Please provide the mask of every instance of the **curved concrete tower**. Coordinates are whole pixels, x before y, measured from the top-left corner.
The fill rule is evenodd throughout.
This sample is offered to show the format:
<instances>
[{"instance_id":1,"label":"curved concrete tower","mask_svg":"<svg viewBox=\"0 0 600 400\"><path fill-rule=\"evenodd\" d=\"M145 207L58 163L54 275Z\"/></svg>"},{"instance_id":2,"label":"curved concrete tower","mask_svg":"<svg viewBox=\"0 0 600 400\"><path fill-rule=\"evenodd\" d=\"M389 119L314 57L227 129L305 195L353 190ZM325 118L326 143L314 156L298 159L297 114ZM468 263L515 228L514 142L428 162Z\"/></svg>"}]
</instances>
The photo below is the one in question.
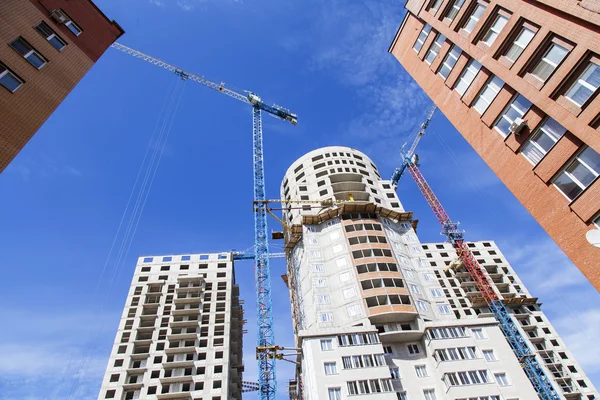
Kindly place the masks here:
<instances>
[{"instance_id":1,"label":"curved concrete tower","mask_svg":"<svg viewBox=\"0 0 600 400\"><path fill-rule=\"evenodd\" d=\"M404 210L390 182L382 179L374 163L362 152L346 147L327 147L310 152L294 162L285 174L281 187L281 200L298 202L284 203L283 219L286 224L285 245L287 253L287 283L290 290L296 346L301 349L296 380L291 383L291 394L306 399L340 399L356 395L375 395L381 400L411 398L432 400L476 397L487 400L506 398L534 399L536 395L491 314L469 319L462 309L453 309L438 280L441 269L433 269L413 228L412 213ZM487 338L486 349L493 352L503 372L510 371L511 387L497 384L475 342L483 329ZM465 357L473 358L468 366L436 362L436 350L446 347L460 350ZM452 381L459 372L473 375L471 379L486 383L481 387L454 385ZM334 204L319 203L330 200L348 201Z\"/></svg>"}]
</instances>

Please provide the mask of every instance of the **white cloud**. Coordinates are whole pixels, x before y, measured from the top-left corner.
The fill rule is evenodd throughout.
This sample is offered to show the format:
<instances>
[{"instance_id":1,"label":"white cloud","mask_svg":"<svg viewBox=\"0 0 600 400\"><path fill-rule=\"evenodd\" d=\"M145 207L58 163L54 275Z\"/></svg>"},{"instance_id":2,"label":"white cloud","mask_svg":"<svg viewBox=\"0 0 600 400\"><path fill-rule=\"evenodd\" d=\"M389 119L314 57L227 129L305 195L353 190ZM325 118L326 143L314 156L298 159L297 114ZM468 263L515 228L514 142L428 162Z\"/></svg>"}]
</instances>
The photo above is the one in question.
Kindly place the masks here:
<instances>
[{"instance_id":1,"label":"white cloud","mask_svg":"<svg viewBox=\"0 0 600 400\"><path fill-rule=\"evenodd\" d=\"M577 360L584 368L587 374L597 373L600 372L600 345L597 340L598 336L598 329L600 326L600 307L595 308L591 308L584 312L568 313L560 317L554 321L554 326L562 332L562 338L568 345L569 350L575 355Z\"/></svg>"},{"instance_id":2,"label":"white cloud","mask_svg":"<svg viewBox=\"0 0 600 400\"><path fill-rule=\"evenodd\" d=\"M241 0L148 0L150 4L160 7L166 7L172 5L176 6L186 12L194 10L202 6L206 6L207 4L212 2L217 3L217 2L224 3L241 3Z\"/></svg>"},{"instance_id":3,"label":"white cloud","mask_svg":"<svg viewBox=\"0 0 600 400\"><path fill-rule=\"evenodd\" d=\"M6 168L6 173L16 173L20 175L24 181L29 181L34 178L40 178L44 179L56 176L63 176L80 177L84 174L76 168L68 165L61 164L46 156L43 156L37 159L33 159L29 157L21 159L19 157Z\"/></svg>"}]
</instances>

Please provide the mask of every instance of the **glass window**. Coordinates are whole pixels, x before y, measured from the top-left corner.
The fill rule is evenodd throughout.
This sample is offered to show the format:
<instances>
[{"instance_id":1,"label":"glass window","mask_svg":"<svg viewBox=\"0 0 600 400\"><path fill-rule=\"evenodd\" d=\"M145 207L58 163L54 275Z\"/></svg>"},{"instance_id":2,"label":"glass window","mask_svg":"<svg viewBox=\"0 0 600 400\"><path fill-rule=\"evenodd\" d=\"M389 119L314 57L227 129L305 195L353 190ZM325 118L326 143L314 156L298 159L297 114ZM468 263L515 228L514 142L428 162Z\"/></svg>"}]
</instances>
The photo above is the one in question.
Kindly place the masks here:
<instances>
[{"instance_id":1,"label":"glass window","mask_svg":"<svg viewBox=\"0 0 600 400\"><path fill-rule=\"evenodd\" d=\"M524 146L521 152L525 157L535 165L540 161L564 134L567 130L557 122L551 118L548 118L533 134Z\"/></svg>"},{"instance_id":2,"label":"glass window","mask_svg":"<svg viewBox=\"0 0 600 400\"><path fill-rule=\"evenodd\" d=\"M322 351L326 351L333 350L333 340L331 339L321 339L320 341L321 349Z\"/></svg>"},{"instance_id":3,"label":"glass window","mask_svg":"<svg viewBox=\"0 0 600 400\"><path fill-rule=\"evenodd\" d=\"M435 40L430 47L425 58L425 62L426 60L427 64L431 64L436 57L445 41L445 36L439 33L438 33L435 39Z\"/></svg>"},{"instance_id":4,"label":"glass window","mask_svg":"<svg viewBox=\"0 0 600 400\"><path fill-rule=\"evenodd\" d=\"M531 107L532 103L523 96L518 94L514 99L504 111L504 112L498 120L495 126L496 130L500 132L504 137L510 134L509 128L516 118L522 118L529 109Z\"/></svg>"},{"instance_id":5,"label":"glass window","mask_svg":"<svg viewBox=\"0 0 600 400\"><path fill-rule=\"evenodd\" d=\"M433 0L430 9L430 11L433 11L434 13L438 10L441 5L443 1L444 0Z\"/></svg>"},{"instance_id":6,"label":"glass window","mask_svg":"<svg viewBox=\"0 0 600 400\"><path fill-rule=\"evenodd\" d=\"M511 62L515 62L527 46L531 41L535 35L535 32L530 29L523 27L519 33L515 38L513 43L507 51L505 57L511 61Z\"/></svg>"},{"instance_id":7,"label":"glass window","mask_svg":"<svg viewBox=\"0 0 600 400\"><path fill-rule=\"evenodd\" d=\"M416 375L419 377L427 377L428 375L427 370L425 365L419 365L415 366Z\"/></svg>"},{"instance_id":8,"label":"glass window","mask_svg":"<svg viewBox=\"0 0 600 400\"><path fill-rule=\"evenodd\" d=\"M427 312L428 310L428 308L427 303L421 300L417 300L417 307L418 307L420 311Z\"/></svg>"},{"instance_id":9,"label":"glass window","mask_svg":"<svg viewBox=\"0 0 600 400\"><path fill-rule=\"evenodd\" d=\"M332 322L333 320L333 313L331 312L327 312L325 313L321 313L319 316L319 318L321 322Z\"/></svg>"},{"instance_id":10,"label":"glass window","mask_svg":"<svg viewBox=\"0 0 600 400\"><path fill-rule=\"evenodd\" d=\"M66 46L66 42L55 33L52 29L46 22L43 21L34 28L59 51L60 51Z\"/></svg>"},{"instance_id":11,"label":"glass window","mask_svg":"<svg viewBox=\"0 0 600 400\"><path fill-rule=\"evenodd\" d=\"M438 307L440 314L446 315L451 313L451 308L449 305L445 304L440 304L442 305L438 305Z\"/></svg>"},{"instance_id":12,"label":"glass window","mask_svg":"<svg viewBox=\"0 0 600 400\"><path fill-rule=\"evenodd\" d=\"M486 361L497 361L497 360L494 354L493 350L483 350L483 354Z\"/></svg>"},{"instance_id":13,"label":"glass window","mask_svg":"<svg viewBox=\"0 0 600 400\"><path fill-rule=\"evenodd\" d=\"M494 374L496 381L500 386L508 386L509 384L505 373L497 373L495 374Z\"/></svg>"},{"instance_id":14,"label":"glass window","mask_svg":"<svg viewBox=\"0 0 600 400\"><path fill-rule=\"evenodd\" d=\"M356 289L353 287L346 289L343 290L343 295L344 299L355 297L357 293L356 294Z\"/></svg>"},{"instance_id":15,"label":"glass window","mask_svg":"<svg viewBox=\"0 0 600 400\"><path fill-rule=\"evenodd\" d=\"M545 82L552 73L558 66L568 53L567 49L555 43L551 43L550 47L548 49L542 58L535 67L532 72L532 74L543 82Z\"/></svg>"},{"instance_id":16,"label":"glass window","mask_svg":"<svg viewBox=\"0 0 600 400\"><path fill-rule=\"evenodd\" d=\"M347 308L348 315L351 317L357 316L362 314L362 310L360 305L356 304L348 307Z\"/></svg>"},{"instance_id":17,"label":"glass window","mask_svg":"<svg viewBox=\"0 0 600 400\"><path fill-rule=\"evenodd\" d=\"M431 30L431 26L428 24L426 24L421 31L413 47L413 48L417 53L420 51L424 44Z\"/></svg>"},{"instance_id":18,"label":"glass window","mask_svg":"<svg viewBox=\"0 0 600 400\"><path fill-rule=\"evenodd\" d=\"M600 215L599 215L594 219L593 223L599 230L600 228Z\"/></svg>"},{"instance_id":19,"label":"glass window","mask_svg":"<svg viewBox=\"0 0 600 400\"><path fill-rule=\"evenodd\" d=\"M390 371L391 379L397 380L400 379L399 368L395 367L390 367L389 369Z\"/></svg>"},{"instance_id":20,"label":"glass window","mask_svg":"<svg viewBox=\"0 0 600 400\"><path fill-rule=\"evenodd\" d=\"M43 56L33 49L23 38L20 37L9 44L11 47L20 54L32 64L35 68L39 69L45 65L46 61Z\"/></svg>"},{"instance_id":21,"label":"glass window","mask_svg":"<svg viewBox=\"0 0 600 400\"><path fill-rule=\"evenodd\" d=\"M328 375L330 375L337 374L337 370L336 363L334 362L327 362L325 363L324 364L325 374Z\"/></svg>"},{"instance_id":22,"label":"glass window","mask_svg":"<svg viewBox=\"0 0 600 400\"><path fill-rule=\"evenodd\" d=\"M473 58L467 65L461 74L461 75L456 84L455 89L461 96L466 92L468 88L471 84L480 70L481 68L481 64Z\"/></svg>"},{"instance_id":23,"label":"glass window","mask_svg":"<svg viewBox=\"0 0 600 400\"><path fill-rule=\"evenodd\" d=\"M586 69L566 93L564 96L580 107L587 101L598 88L600 85L600 67L594 63L590 63Z\"/></svg>"},{"instance_id":24,"label":"glass window","mask_svg":"<svg viewBox=\"0 0 600 400\"><path fill-rule=\"evenodd\" d=\"M591 148L587 146L582 152L571 161L568 165L555 179L553 183L567 197L572 200L576 197L600 175L600 155Z\"/></svg>"},{"instance_id":25,"label":"glass window","mask_svg":"<svg viewBox=\"0 0 600 400\"><path fill-rule=\"evenodd\" d=\"M164 262L170 262L172 261L172 257L163 257L162 260Z\"/></svg>"},{"instance_id":26,"label":"glass window","mask_svg":"<svg viewBox=\"0 0 600 400\"><path fill-rule=\"evenodd\" d=\"M470 33L472 32L474 28L477 24L480 18L485 11L487 7L481 3L477 3L477 4L466 23L463 29L467 32Z\"/></svg>"},{"instance_id":27,"label":"glass window","mask_svg":"<svg viewBox=\"0 0 600 400\"><path fill-rule=\"evenodd\" d=\"M329 400L341 400L342 398L341 392L341 388L337 387L339 388L329 388L328 391Z\"/></svg>"},{"instance_id":28,"label":"glass window","mask_svg":"<svg viewBox=\"0 0 600 400\"><path fill-rule=\"evenodd\" d=\"M423 391L425 399L426 400L437 400L437 398L435 394L435 390L433 389L427 389Z\"/></svg>"},{"instance_id":29,"label":"glass window","mask_svg":"<svg viewBox=\"0 0 600 400\"><path fill-rule=\"evenodd\" d=\"M81 28L78 27L73 21L69 20L70 21L65 22L65 25L74 35L79 36L82 32Z\"/></svg>"},{"instance_id":30,"label":"glass window","mask_svg":"<svg viewBox=\"0 0 600 400\"><path fill-rule=\"evenodd\" d=\"M462 51L457 45L453 45L451 49L446 56L440 68L439 73L444 79L446 79L454 67Z\"/></svg>"},{"instance_id":31,"label":"glass window","mask_svg":"<svg viewBox=\"0 0 600 400\"><path fill-rule=\"evenodd\" d=\"M446 17L453 21L457 15L464 4L466 0L454 0L450 9Z\"/></svg>"},{"instance_id":32,"label":"glass window","mask_svg":"<svg viewBox=\"0 0 600 400\"><path fill-rule=\"evenodd\" d=\"M497 15L493 23L488 30L482 40L486 45L491 46L499 35L502 30L508 21L508 18L502 15Z\"/></svg>"},{"instance_id":33,"label":"glass window","mask_svg":"<svg viewBox=\"0 0 600 400\"><path fill-rule=\"evenodd\" d=\"M473 105L475 109L479 114L483 114L487 109L491 103L495 98L504 84L504 83L498 76L493 76L487 83L486 85L479 94Z\"/></svg>"},{"instance_id":34,"label":"glass window","mask_svg":"<svg viewBox=\"0 0 600 400\"><path fill-rule=\"evenodd\" d=\"M484 339L485 337L483 333L483 332L482 328L472 328L471 330L473 334L473 336L477 339Z\"/></svg>"},{"instance_id":35,"label":"glass window","mask_svg":"<svg viewBox=\"0 0 600 400\"><path fill-rule=\"evenodd\" d=\"M0 64L0 84L11 92L15 92L23 83L20 79L5 67L4 65Z\"/></svg>"}]
</instances>

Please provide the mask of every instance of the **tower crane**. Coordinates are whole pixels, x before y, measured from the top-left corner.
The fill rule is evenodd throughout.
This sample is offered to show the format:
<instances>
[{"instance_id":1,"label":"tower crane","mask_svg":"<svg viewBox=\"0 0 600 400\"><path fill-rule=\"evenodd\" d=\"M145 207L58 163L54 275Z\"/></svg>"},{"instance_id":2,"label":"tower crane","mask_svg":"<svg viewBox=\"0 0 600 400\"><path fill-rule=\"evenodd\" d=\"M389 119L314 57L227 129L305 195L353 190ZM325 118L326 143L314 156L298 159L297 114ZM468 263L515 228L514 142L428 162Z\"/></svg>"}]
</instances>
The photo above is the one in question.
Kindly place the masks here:
<instances>
[{"instance_id":1,"label":"tower crane","mask_svg":"<svg viewBox=\"0 0 600 400\"><path fill-rule=\"evenodd\" d=\"M394 171L392 178L392 184L396 187L403 173L407 168L442 227L442 233L453 246L459 258L486 302L491 312L499 324L501 330L541 400L559 400L560 398L541 366L522 335L496 291L464 239L464 232L458 229L459 223L451 220L441 203L425 179L418 167L418 159L414 153L416 147L423 135L435 111L435 107L430 110L417 136L407 152L402 150L402 165Z\"/></svg>"},{"instance_id":2,"label":"tower crane","mask_svg":"<svg viewBox=\"0 0 600 400\"><path fill-rule=\"evenodd\" d=\"M253 150L254 200L254 245L255 277L257 293L257 320L258 329L256 353L259 367L258 386L261 400L274 400L276 395L276 377L275 364L277 357L277 347L274 342L271 289L271 282L269 266L269 253L267 233L267 218L264 168L262 124L262 112L297 125L297 116L290 111L278 105L265 103L259 96L251 92L240 93L227 88L221 83L216 83L128 47L118 43L113 43L110 47L171 72L184 79L200 84L252 106Z\"/></svg>"}]
</instances>

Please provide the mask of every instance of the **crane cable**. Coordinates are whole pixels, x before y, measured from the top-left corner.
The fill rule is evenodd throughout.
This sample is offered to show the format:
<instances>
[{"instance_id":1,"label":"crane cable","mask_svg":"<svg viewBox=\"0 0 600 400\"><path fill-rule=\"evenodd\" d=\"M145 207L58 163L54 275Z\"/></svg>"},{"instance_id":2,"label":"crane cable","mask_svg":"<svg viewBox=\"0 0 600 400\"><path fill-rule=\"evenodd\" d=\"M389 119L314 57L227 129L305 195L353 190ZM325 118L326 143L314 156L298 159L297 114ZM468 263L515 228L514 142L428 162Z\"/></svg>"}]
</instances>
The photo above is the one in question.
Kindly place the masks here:
<instances>
[{"instance_id":1,"label":"crane cable","mask_svg":"<svg viewBox=\"0 0 600 400\"><path fill-rule=\"evenodd\" d=\"M104 296L100 300L100 309L106 309L109 295L118 273L122 268L132 243L147 200L151 191L152 185L177 113L183 93L185 81L177 78L175 84L170 87L163 103L154 128L150 137L137 175L102 269L92 296L92 300L96 300L103 285ZM92 338L105 326L101 320L88 334L86 350L79 362L77 373L73 374L74 380L69 391L68 399L78 398L88 371L94 348L92 348ZM74 362L72 354L53 398L58 399L66 383L67 376ZM115 261L110 263L116 248L119 248ZM132 210L130 206L135 196L136 200ZM124 224L126 227L123 233Z\"/></svg>"}]
</instances>

